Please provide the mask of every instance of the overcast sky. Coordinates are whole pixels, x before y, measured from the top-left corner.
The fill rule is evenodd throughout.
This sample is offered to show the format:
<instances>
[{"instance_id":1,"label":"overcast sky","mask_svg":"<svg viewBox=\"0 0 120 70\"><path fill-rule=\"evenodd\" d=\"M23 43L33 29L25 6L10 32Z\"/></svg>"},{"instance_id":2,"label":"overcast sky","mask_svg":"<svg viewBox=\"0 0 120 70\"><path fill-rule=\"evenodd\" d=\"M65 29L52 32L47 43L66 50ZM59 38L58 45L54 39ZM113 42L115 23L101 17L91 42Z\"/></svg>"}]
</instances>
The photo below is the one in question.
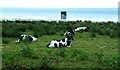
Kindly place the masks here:
<instances>
[{"instance_id":1,"label":"overcast sky","mask_svg":"<svg viewBox=\"0 0 120 70\"><path fill-rule=\"evenodd\" d=\"M113 7L111 8L116 7L117 9L119 0L0 0L0 7L17 7L32 8L110 8Z\"/></svg>"}]
</instances>

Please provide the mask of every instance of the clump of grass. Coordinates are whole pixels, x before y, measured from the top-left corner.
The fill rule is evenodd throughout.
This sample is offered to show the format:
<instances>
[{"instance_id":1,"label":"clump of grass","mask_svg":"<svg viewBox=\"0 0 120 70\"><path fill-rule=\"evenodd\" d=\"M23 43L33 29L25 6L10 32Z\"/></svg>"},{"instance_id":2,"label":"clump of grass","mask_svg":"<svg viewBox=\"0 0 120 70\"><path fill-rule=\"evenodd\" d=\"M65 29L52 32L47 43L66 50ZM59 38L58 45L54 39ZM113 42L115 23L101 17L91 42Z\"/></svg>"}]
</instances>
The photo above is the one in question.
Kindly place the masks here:
<instances>
[{"instance_id":1,"label":"clump of grass","mask_svg":"<svg viewBox=\"0 0 120 70\"><path fill-rule=\"evenodd\" d=\"M72 58L78 61L84 61L89 59L89 54L84 50L82 50L78 51L79 50L74 50L71 56L71 58Z\"/></svg>"},{"instance_id":2,"label":"clump of grass","mask_svg":"<svg viewBox=\"0 0 120 70\"><path fill-rule=\"evenodd\" d=\"M21 52L24 57L28 57L29 56L30 57L32 53L30 48L28 46L24 46L21 50Z\"/></svg>"},{"instance_id":3,"label":"clump of grass","mask_svg":"<svg viewBox=\"0 0 120 70\"><path fill-rule=\"evenodd\" d=\"M91 31L89 32L91 32L90 37L92 38L96 37L96 33L97 27L91 27Z\"/></svg>"},{"instance_id":4,"label":"clump of grass","mask_svg":"<svg viewBox=\"0 0 120 70\"><path fill-rule=\"evenodd\" d=\"M102 62L102 59L104 55L103 54L102 50L101 48L100 52L93 53L95 54L93 55L97 57L96 63L97 62L99 64L103 63Z\"/></svg>"},{"instance_id":5,"label":"clump of grass","mask_svg":"<svg viewBox=\"0 0 120 70\"><path fill-rule=\"evenodd\" d=\"M10 43L9 39L5 38L3 38L2 41L3 44L9 44Z\"/></svg>"},{"instance_id":6,"label":"clump of grass","mask_svg":"<svg viewBox=\"0 0 120 70\"><path fill-rule=\"evenodd\" d=\"M118 57L113 57L115 58L111 57L113 58L108 58L103 60L103 64L108 67L117 68L119 68L120 67L118 61Z\"/></svg>"},{"instance_id":7,"label":"clump of grass","mask_svg":"<svg viewBox=\"0 0 120 70\"><path fill-rule=\"evenodd\" d=\"M50 64L51 62L47 57L43 56L40 62L40 69L51 69Z\"/></svg>"},{"instance_id":8,"label":"clump of grass","mask_svg":"<svg viewBox=\"0 0 120 70\"><path fill-rule=\"evenodd\" d=\"M55 54L58 56L65 57L66 56L65 53L65 49L63 48L62 48L58 49L58 50Z\"/></svg>"},{"instance_id":9,"label":"clump of grass","mask_svg":"<svg viewBox=\"0 0 120 70\"><path fill-rule=\"evenodd\" d=\"M26 57L34 59L38 59L38 57L34 54L32 48L31 50L28 46L24 46L21 50L22 51L20 51L23 57Z\"/></svg>"}]
</instances>

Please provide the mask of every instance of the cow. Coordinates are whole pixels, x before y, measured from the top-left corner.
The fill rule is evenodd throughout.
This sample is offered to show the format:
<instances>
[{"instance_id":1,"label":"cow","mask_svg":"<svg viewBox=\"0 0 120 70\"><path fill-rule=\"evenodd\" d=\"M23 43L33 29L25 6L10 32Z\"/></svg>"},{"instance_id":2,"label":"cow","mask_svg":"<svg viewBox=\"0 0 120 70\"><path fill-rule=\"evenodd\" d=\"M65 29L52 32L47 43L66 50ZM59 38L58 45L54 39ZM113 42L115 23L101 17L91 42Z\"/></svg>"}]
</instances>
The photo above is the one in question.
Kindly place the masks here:
<instances>
[{"instance_id":1,"label":"cow","mask_svg":"<svg viewBox=\"0 0 120 70\"><path fill-rule=\"evenodd\" d=\"M60 40L52 40L51 42L47 43L47 47L58 47L56 48L61 47L70 47L70 46L72 39L71 34L72 33L68 32L69 35L65 38Z\"/></svg>"},{"instance_id":2,"label":"cow","mask_svg":"<svg viewBox=\"0 0 120 70\"><path fill-rule=\"evenodd\" d=\"M74 30L76 32L82 31L86 31L86 32L90 30L90 28L88 27L79 27Z\"/></svg>"},{"instance_id":3,"label":"cow","mask_svg":"<svg viewBox=\"0 0 120 70\"><path fill-rule=\"evenodd\" d=\"M67 36L65 37L69 36L69 33L71 33L71 37L74 42L74 37L73 39L74 34L74 30L72 28L68 28L64 34L64 36Z\"/></svg>"},{"instance_id":4,"label":"cow","mask_svg":"<svg viewBox=\"0 0 120 70\"><path fill-rule=\"evenodd\" d=\"M30 43L38 40L36 39L38 38L33 37L35 36L29 35L21 34L23 35L20 35L19 39L16 41L14 42L19 43L24 40L28 39Z\"/></svg>"}]
</instances>

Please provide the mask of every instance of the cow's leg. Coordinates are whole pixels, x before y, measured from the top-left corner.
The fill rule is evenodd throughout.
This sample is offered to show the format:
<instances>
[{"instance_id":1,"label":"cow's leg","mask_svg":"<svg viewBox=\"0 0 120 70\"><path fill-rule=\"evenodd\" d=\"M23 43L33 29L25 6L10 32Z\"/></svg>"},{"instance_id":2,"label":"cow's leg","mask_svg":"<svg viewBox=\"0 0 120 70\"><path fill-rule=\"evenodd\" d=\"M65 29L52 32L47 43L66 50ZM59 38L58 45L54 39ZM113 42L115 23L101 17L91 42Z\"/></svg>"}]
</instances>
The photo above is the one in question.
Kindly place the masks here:
<instances>
[{"instance_id":1,"label":"cow's leg","mask_svg":"<svg viewBox=\"0 0 120 70\"><path fill-rule=\"evenodd\" d=\"M62 47L62 43L59 43L59 47Z\"/></svg>"},{"instance_id":2,"label":"cow's leg","mask_svg":"<svg viewBox=\"0 0 120 70\"><path fill-rule=\"evenodd\" d=\"M57 44L55 42L54 46L57 47Z\"/></svg>"},{"instance_id":3,"label":"cow's leg","mask_svg":"<svg viewBox=\"0 0 120 70\"><path fill-rule=\"evenodd\" d=\"M72 42L68 41L67 42L67 47L70 47L70 43Z\"/></svg>"}]
</instances>

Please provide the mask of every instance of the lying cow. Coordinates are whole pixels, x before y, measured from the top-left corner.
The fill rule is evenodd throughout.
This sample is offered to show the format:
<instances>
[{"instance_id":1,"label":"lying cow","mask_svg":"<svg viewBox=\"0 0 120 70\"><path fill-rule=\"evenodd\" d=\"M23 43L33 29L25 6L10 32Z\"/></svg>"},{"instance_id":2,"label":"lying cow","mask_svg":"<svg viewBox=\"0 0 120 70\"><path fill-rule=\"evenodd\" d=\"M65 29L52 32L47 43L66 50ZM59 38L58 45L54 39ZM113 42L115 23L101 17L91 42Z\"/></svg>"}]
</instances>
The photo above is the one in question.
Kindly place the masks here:
<instances>
[{"instance_id":1,"label":"lying cow","mask_svg":"<svg viewBox=\"0 0 120 70\"><path fill-rule=\"evenodd\" d=\"M70 46L72 39L70 31L69 33L70 35L65 38L61 40L54 40L47 44L47 47L70 47Z\"/></svg>"},{"instance_id":2,"label":"lying cow","mask_svg":"<svg viewBox=\"0 0 120 70\"><path fill-rule=\"evenodd\" d=\"M31 42L38 41L36 40L38 39L31 35L27 35L29 36L22 34L24 35L21 35L17 41L14 42L19 43L24 40L28 39L30 43Z\"/></svg>"},{"instance_id":3,"label":"lying cow","mask_svg":"<svg viewBox=\"0 0 120 70\"><path fill-rule=\"evenodd\" d=\"M74 30L75 32L84 31L89 31L91 29L88 27L79 27Z\"/></svg>"}]
</instances>

